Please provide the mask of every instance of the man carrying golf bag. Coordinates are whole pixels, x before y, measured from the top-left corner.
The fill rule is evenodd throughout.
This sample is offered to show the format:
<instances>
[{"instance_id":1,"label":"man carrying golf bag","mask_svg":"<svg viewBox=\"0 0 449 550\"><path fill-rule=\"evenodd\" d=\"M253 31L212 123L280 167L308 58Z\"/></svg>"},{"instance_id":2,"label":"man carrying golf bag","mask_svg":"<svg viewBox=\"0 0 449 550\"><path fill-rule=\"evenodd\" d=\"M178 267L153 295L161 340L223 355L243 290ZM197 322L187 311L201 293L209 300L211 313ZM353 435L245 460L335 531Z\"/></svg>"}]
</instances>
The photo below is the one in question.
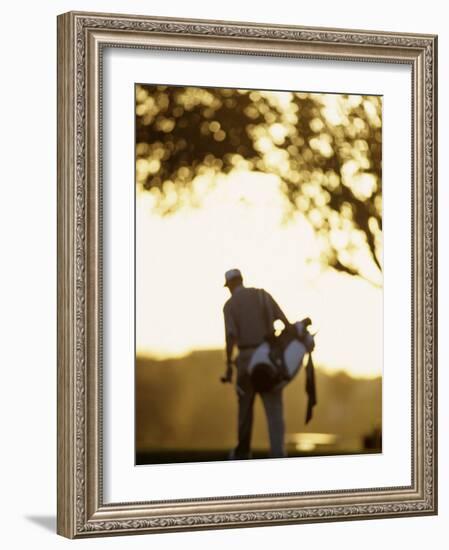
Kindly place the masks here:
<instances>
[{"instance_id":1,"label":"man carrying golf bag","mask_svg":"<svg viewBox=\"0 0 449 550\"><path fill-rule=\"evenodd\" d=\"M294 377L301 367L304 355L314 348L313 338L307 331L310 319L291 325L285 315L270 294L264 290L244 286L241 273L237 268L225 272L225 285L232 295L223 307L225 326L227 367L222 382L232 382L233 349L237 347L238 353L235 363L237 371L236 389L238 398L238 444L229 457L233 459L251 459L251 438L253 422L253 409L256 393L260 393L267 420L271 452L270 457L285 457L284 438L284 422L282 396L285 385ZM315 403L314 386L308 375L309 397L308 419L311 415L311 408ZM280 319L286 328L279 337L274 337L273 322ZM313 364L309 361L308 372L313 375Z\"/></svg>"}]
</instances>

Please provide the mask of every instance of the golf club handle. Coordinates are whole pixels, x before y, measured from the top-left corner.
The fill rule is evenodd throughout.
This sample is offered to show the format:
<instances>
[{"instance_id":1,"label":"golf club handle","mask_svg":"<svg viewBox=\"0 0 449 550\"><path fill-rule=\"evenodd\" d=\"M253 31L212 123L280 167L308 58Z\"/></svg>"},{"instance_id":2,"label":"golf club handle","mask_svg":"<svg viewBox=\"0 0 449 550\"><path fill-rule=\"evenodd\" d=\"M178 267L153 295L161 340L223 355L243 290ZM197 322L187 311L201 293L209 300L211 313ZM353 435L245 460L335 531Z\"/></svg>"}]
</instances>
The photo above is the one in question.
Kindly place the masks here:
<instances>
[{"instance_id":1,"label":"golf club handle","mask_svg":"<svg viewBox=\"0 0 449 550\"><path fill-rule=\"evenodd\" d=\"M220 377L220 381L223 383L232 383L232 363L228 363L226 370L225 375Z\"/></svg>"}]
</instances>

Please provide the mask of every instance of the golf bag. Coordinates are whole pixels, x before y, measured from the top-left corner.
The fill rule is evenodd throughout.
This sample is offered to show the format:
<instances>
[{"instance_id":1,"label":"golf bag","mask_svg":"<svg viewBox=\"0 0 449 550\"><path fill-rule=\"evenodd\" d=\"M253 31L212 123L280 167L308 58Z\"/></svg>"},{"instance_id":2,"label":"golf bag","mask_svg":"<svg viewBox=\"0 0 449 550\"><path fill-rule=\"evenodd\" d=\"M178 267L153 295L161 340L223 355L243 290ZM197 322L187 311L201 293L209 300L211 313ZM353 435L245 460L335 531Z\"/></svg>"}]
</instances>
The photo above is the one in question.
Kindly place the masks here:
<instances>
[{"instance_id":1,"label":"golf bag","mask_svg":"<svg viewBox=\"0 0 449 550\"><path fill-rule=\"evenodd\" d=\"M311 323L311 319L307 318L286 327L279 336L270 335L252 354L248 367L248 372L254 389L258 392L274 391L282 388L292 381L302 367L305 355L310 354L306 368L306 391L308 395L308 404L306 418L306 423L311 419L313 407L316 403L316 397L314 368L311 353L314 348L314 336L308 332L308 327Z\"/></svg>"}]
</instances>

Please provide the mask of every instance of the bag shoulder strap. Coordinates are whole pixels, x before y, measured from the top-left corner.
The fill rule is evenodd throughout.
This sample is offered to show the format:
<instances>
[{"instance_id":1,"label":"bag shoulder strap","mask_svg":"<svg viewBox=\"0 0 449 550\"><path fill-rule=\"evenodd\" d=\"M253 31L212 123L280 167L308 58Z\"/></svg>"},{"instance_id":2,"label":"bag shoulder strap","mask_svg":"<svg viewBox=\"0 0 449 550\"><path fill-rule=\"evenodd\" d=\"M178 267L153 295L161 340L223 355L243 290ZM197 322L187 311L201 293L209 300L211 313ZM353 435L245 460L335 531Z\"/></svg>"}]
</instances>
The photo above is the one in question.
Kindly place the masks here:
<instances>
[{"instance_id":1,"label":"bag shoulder strap","mask_svg":"<svg viewBox=\"0 0 449 550\"><path fill-rule=\"evenodd\" d=\"M270 327L270 322L268 312L268 305L266 299L266 294L263 288L259 289L258 288L258 292L259 300L261 305L264 324L265 326L266 335L269 335L272 331L272 327Z\"/></svg>"},{"instance_id":2,"label":"bag shoulder strap","mask_svg":"<svg viewBox=\"0 0 449 550\"><path fill-rule=\"evenodd\" d=\"M279 342L278 338L275 334L273 323L274 317L272 308L270 303L268 299L270 295L263 289L259 289L259 295L261 303L263 318L265 329L265 340L270 343L270 346L272 350L276 347L279 347Z\"/></svg>"}]
</instances>

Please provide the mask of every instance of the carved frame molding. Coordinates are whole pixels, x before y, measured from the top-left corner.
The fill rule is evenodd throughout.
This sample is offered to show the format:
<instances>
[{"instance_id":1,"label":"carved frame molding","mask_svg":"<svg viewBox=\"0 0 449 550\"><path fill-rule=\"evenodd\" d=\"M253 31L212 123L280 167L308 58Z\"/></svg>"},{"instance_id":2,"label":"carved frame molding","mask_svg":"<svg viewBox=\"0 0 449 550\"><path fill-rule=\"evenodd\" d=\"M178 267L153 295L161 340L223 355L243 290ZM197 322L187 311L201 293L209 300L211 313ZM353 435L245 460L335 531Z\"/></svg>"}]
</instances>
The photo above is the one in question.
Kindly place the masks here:
<instances>
[{"instance_id":1,"label":"carved frame molding","mask_svg":"<svg viewBox=\"0 0 449 550\"><path fill-rule=\"evenodd\" d=\"M437 36L428 35L313 28L233 22L191 20L72 12L58 16L58 514L57 529L59 534L72 538L91 536L310 522L436 514L437 510L437 337L436 120ZM412 71L412 175L412 324L412 485L404 487L227 497L156 502L104 504L102 494L102 184L101 131L102 52L104 47L151 48L226 54L284 56L303 58L410 64Z\"/></svg>"}]
</instances>

